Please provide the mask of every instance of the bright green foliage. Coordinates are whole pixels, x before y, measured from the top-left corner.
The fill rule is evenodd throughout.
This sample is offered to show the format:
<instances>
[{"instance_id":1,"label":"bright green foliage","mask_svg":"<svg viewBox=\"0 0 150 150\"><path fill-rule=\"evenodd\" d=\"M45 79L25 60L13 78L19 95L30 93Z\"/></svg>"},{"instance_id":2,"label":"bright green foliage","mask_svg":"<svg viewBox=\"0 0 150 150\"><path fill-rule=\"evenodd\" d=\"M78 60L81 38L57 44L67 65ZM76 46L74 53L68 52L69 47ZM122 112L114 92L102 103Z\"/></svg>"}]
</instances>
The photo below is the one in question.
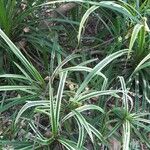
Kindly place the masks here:
<instances>
[{"instance_id":1,"label":"bright green foliage","mask_svg":"<svg viewBox=\"0 0 150 150\"><path fill-rule=\"evenodd\" d=\"M139 150L144 148L150 149L149 135L150 131L149 111L150 105L150 10L150 0L145 0L141 1L137 0L102 1L78 0L56 0L52 1L42 0L33 0L27 1L17 0L0 0L0 84L0 149L31 150L58 150L85 150L114 149L115 146L117 150ZM73 8L63 11L71 6Z\"/></svg>"}]
</instances>

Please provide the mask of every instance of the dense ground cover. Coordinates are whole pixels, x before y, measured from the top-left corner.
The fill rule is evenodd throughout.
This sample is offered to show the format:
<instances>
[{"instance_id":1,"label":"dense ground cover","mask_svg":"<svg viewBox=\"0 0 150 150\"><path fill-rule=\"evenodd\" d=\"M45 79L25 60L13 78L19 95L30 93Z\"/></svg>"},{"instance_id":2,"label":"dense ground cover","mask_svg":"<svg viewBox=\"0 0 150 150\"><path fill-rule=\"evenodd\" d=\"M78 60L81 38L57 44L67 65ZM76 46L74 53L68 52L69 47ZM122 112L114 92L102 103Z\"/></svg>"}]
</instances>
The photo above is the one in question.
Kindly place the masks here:
<instances>
[{"instance_id":1,"label":"dense ground cover","mask_svg":"<svg viewBox=\"0 0 150 150\"><path fill-rule=\"evenodd\" d=\"M0 149L19 150L76 150L121 150L146 150L150 149L150 84L150 0L121 0L117 1L99 0L90 1L82 0L58 0L54 1L42 0L0 0Z\"/></svg>"}]
</instances>

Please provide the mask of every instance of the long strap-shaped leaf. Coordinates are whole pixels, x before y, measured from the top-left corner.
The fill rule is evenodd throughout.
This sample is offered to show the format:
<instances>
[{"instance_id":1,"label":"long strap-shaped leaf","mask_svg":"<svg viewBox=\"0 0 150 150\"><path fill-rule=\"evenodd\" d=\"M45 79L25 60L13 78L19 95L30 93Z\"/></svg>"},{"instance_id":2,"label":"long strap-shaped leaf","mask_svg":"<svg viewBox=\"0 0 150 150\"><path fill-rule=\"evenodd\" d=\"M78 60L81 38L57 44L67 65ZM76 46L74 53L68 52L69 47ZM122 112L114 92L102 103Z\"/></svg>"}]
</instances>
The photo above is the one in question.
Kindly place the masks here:
<instances>
[{"instance_id":1,"label":"long strap-shaped leaf","mask_svg":"<svg viewBox=\"0 0 150 150\"><path fill-rule=\"evenodd\" d=\"M60 76L60 80L57 94L56 99L55 115L56 125L58 128L59 124L60 112L61 104L63 93L65 83L68 71L65 72L61 73Z\"/></svg>"},{"instance_id":2,"label":"long strap-shaped leaf","mask_svg":"<svg viewBox=\"0 0 150 150\"><path fill-rule=\"evenodd\" d=\"M123 77L119 76L119 77L121 84L122 90L124 91L123 94L123 104L127 112L128 112L128 107L129 109L128 104L128 102L127 91L125 82Z\"/></svg>"},{"instance_id":3,"label":"long strap-shaped leaf","mask_svg":"<svg viewBox=\"0 0 150 150\"><path fill-rule=\"evenodd\" d=\"M82 30L84 27L84 25L87 19L92 12L99 8L99 6L92 6L92 7L88 9L82 18L80 24L78 34L77 36L78 40L78 44L80 42Z\"/></svg>"},{"instance_id":4,"label":"long strap-shaped leaf","mask_svg":"<svg viewBox=\"0 0 150 150\"><path fill-rule=\"evenodd\" d=\"M72 111L75 115L79 122L83 125L89 136L92 142L94 142L94 141L91 129L90 128L88 123L85 119L81 114L82 113L78 113L80 112L73 110L75 111Z\"/></svg>"},{"instance_id":5,"label":"long strap-shaped leaf","mask_svg":"<svg viewBox=\"0 0 150 150\"><path fill-rule=\"evenodd\" d=\"M0 75L0 78L7 78L20 79L29 80L24 76L16 74L2 74L4 75Z\"/></svg>"},{"instance_id":6,"label":"long strap-shaped leaf","mask_svg":"<svg viewBox=\"0 0 150 150\"><path fill-rule=\"evenodd\" d=\"M78 149L81 149L82 145L83 147L84 137L84 133L85 135L84 131L84 127L78 120L77 118L76 120L78 125L79 131L78 143L77 144Z\"/></svg>"},{"instance_id":7,"label":"long strap-shaped leaf","mask_svg":"<svg viewBox=\"0 0 150 150\"><path fill-rule=\"evenodd\" d=\"M84 111L91 110L96 110L101 112L104 113L104 111L101 107L94 105L85 105L80 107L79 107L75 109L75 111L80 113ZM65 116L62 120L62 122L63 122L70 118L71 117L73 117L75 115L74 112L71 112Z\"/></svg>"},{"instance_id":8,"label":"long strap-shaped leaf","mask_svg":"<svg viewBox=\"0 0 150 150\"><path fill-rule=\"evenodd\" d=\"M53 96L53 90L51 85L51 81L49 81L49 92L50 106L50 113L51 117L50 118L51 120L52 132L54 135L57 134L56 120L55 115L54 103Z\"/></svg>"},{"instance_id":9,"label":"long strap-shaped leaf","mask_svg":"<svg viewBox=\"0 0 150 150\"><path fill-rule=\"evenodd\" d=\"M136 25L135 26L132 33L130 41L128 54L128 58L130 58L130 55L134 44L136 39L137 39L139 31L140 31L143 26L144 25L138 24Z\"/></svg>"},{"instance_id":10,"label":"long strap-shaped leaf","mask_svg":"<svg viewBox=\"0 0 150 150\"><path fill-rule=\"evenodd\" d=\"M101 141L103 141L104 144L106 144L106 141L103 136L95 127L88 123L89 126L92 133Z\"/></svg>"},{"instance_id":11,"label":"long strap-shaped leaf","mask_svg":"<svg viewBox=\"0 0 150 150\"><path fill-rule=\"evenodd\" d=\"M114 53L108 56L95 66L93 69L87 76L83 82L80 86L76 93L75 97L76 99L79 95L84 89L93 77L99 72L112 61L117 58L127 53L127 52L126 48L125 50L122 50Z\"/></svg>"},{"instance_id":12,"label":"long strap-shaped leaf","mask_svg":"<svg viewBox=\"0 0 150 150\"><path fill-rule=\"evenodd\" d=\"M65 70L72 71L82 71L91 72L92 70L93 69L88 67L82 66L76 65L78 66L70 67L60 70L63 71L67 71ZM103 73L99 72L96 74L102 77L106 80L108 79L106 77Z\"/></svg>"},{"instance_id":13,"label":"long strap-shaped leaf","mask_svg":"<svg viewBox=\"0 0 150 150\"><path fill-rule=\"evenodd\" d=\"M116 94L118 93L122 93L124 91L118 90L105 90L103 91L98 91L92 92L82 96L79 96L77 100L76 98L75 101L82 101L89 100L91 98L104 95L108 95L116 97L118 97L120 96Z\"/></svg>"},{"instance_id":14,"label":"long strap-shaped leaf","mask_svg":"<svg viewBox=\"0 0 150 150\"><path fill-rule=\"evenodd\" d=\"M29 108L39 106L48 106L49 105L49 101L45 100L41 100L43 101L29 101L22 107L18 113L17 118L16 116L15 125L18 121L18 120L25 111Z\"/></svg>"},{"instance_id":15,"label":"long strap-shaped leaf","mask_svg":"<svg viewBox=\"0 0 150 150\"><path fill-rule=\"evenodd\" d=\"M53 72L52 76L51 77L51 81L53 81L55 77L66 63L75 58L80 57L82 57L80 56L82 55L72 54L70 55L63 60L56 68Z\"/></svg>"},{"instance_id":16,"label":"long strap-shaped leaf","mask_svg":"<svg viewBox=\"0 0 150 150\"><path fill-rule=\"evenodd\" d=\"M137 66L131 76L133 76L133 74L134 74L140 70L142 67L142 69L146 67L149 67L150 65L148 62L147 64L146 62L149 60L150 60L150 52ZM144 67L145 62L146 63L146 65Z\"/></svg>"},{"instance_id":17,"label":"long strap-shaped leaf","mask_svg":"<svg viewBox=\"0 0 150 150\"><path fill-rule=\"evenodd\" d=\"M88 4L102 7L117 11L118 12L130 18L132 18L132 19L137 21L136 19L125 6L121 6L126 4L124 2L123 4L120 0L119 3L117 3L113 1L104 1L98 2L94 1L82 0L55 0L57 1L53 1L42 4L41 6L53 4L65 2L77 2L84 3ZM134 8L129 8L132 9L133 12L137 13Z\"/></svg>"},{"instance_id":18,"label":"long strap-shaped leaf","mask_svg":"<svg viewBox=\"0 0 150 150\"><path fill-rule=\"evenodd\" d=\"M63 147L64 145L67 150L80 150L82 149L78 149L76 145L78 145L72 141L65 139L61 139L63 138L57 140L63 145Z\"/></svg>"},{"instance_id":19,"label":"long strap-shaped leaf","mask_svg":"<svg viewBox=\"0 0 150 150\"><path fill-rule=\"evenodd\" d=\"M130 134L130 127L131 129L129 121L127 119L126 121L123 125L123 150L129 150Z\"/></svg>"},{"instance_id":20,"label":"long strap-shaped leaf","mask_svg":"<svg viewBox=\"0 0 150 150\"><path fill-rule=\"evenodd\" d=\"M18 58L30 73L35 80L40 82L41 84L45 84L45 82L43 78L42 78L40 74L35 68L24 56L20 51L15 45L7 36L0 28L0 35L9 46L11 50Z\"/></svg>"},{"instance_id":21,"label":"long strap-shaped leaf","mask_svg":"<svg viewBox=\"0 0 150 150\"><path fill-rule=\"evenodd\" d=\"M13 85L15 86L0 86L0 91L13 91L18 90L23 91L31 89L38 89L36 87L32 86L19 86Z\"/></svg>"}]
</instances>

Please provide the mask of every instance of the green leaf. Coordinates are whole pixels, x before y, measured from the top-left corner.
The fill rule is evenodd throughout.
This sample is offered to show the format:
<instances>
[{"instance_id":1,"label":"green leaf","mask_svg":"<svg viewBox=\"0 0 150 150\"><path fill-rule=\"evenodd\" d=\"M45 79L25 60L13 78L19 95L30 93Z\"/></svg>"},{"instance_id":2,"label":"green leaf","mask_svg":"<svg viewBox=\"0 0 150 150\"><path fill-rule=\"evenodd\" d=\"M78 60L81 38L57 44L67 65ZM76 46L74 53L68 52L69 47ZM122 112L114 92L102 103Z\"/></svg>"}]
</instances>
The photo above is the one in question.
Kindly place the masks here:
<instances>
[{"instance_id":1,"label":"green leaf","mask_svg":"<svg viewBox=\"0 0 150 150\"><path fill-rule=\"evenodd\" d=\"M4 75L0 75L0 78L8 78L21 79L27 80L29 79L24 76L15 74L2 74Z\"/></svg>"},{"instance_id":2,"label":"green leaf","mask_svg":"<svg viewBox=\"0 0 150 150\"><path fill-rule=\"evenodd\" d=\"M52 129L53 134L56 134L57 130L56 121L55 115L54 102L55 102L53 98L53 90L51 85L51 81L49 81L49 92L50 106L50 116L52 117L50 117Z\"/></svg>"},{"instance_id":3,"label":"green leaf","mask_svg":"<svg viewBox=\"0 0 150 150\"><path fill-rule=\"evenodd\" d=\"M45 81L44 80L41 76L39 72L35 69L33 65L30 63L29 62L20 51L13 43L1 29L0 30L0 35L9 46L11 50L18 58L20 60L24 66L30 73L35 80L38 81L43 85L45 85Z\"/></svg>"},{"instance_id":4,"label":"green leaf","mask_svg":"<svg viewBox=\"0 0 150 150\"><path fill-rule=\"evenodd\" d=\"M128 105L128 100L127 93L128 95L125 82L123 77L119 77L121 84L122 89L123 91L123 95L122 100L123 98L123 104L125 108L125 109L128 113L129 106Z\"/></svg>"},{"instance_id":5,"label":"green leaf","mask_svg":"<svg viewBox=\"0 0 150 150\"><path fill-rule=\"evenodd\" d=\"M108 56L95 66L91 72L89 73L83 82L80 86L76 93L75 97L76 99L79 95L84 89L93 77L105 67L112 61L117 58L127 53L127 50L122 50L117 52L116 52Z\"/></svg>"},{"instance_id":6,"label":"green leaf","mask_svg":"<svg viewBox=\"0 0 150 150\"><path fill-rule=\"evenodd\" d=\"M62 139L58 139L58 140L61 144L65 146L66 149L71 150L80 150L76 147L75 143L69 140L61 138Z\"/></svg>"},{"instance_id":7,"label":"green leaf","mask_svg":"<svg viewBox=\"0 0 150 150\"><path fill-rule=\"evenodd\" d=\"M131 126L130 128L130 123L127 119L123 125L123 150L129 150L130 138L130 130Z\"/></svg>"},{"instance_id":8,"label":"green leaf","mask_svg":"<svg viewBox=\"0 0 150 150\"><path fill-rule=\"evenodd\" d=\"M27 79L28 77L28 80L33 81L31 78L23 68L16 63L14 61L14 63L17 67L23 74Z\"/></svg>"},{"instance_id":9,"label":"green leaf","mask_svg":"<svg viewBox=\"0 0 150 150\"><path fill-rule=\"evenodd\" d=\"M73 99L76 101L82 101L89 100L91 98L104 95L110 95L115 97L119 97L120 96L116 94L119 93L123 92L120 90L119 90L104 90L106 91L101 91L89 92L91 93L84 95L79 96L81 95L79 95L77 99Z\"/></svg>"},{"instance_id":10,"label":"green leaf","mask_svg":"<svg viewBox=\"0 0 150 150\"><path fill-rule=\"evenodd\" d=\"M17 105L24 103L28 100L34 99L37 98L37 95L29 95L31 96L20 97L22 98L18 97L13 98L9 99L6 99L6 101L10 101L8 103L3 105L4 106L0 108L0 113L4 112L5 111L11 107Z\"/></svg>"},{"instance_id":11,"label":"green leaf","mask_svg":"<svg viewBox=\"0 0 150 150\"><path fill-rule=\"evenodd\" d=\"M145 123L150 124L150 120L141 118L137 118L136 120L140 122L141 122Z\"/></svg>"},{"instance_id":12,"label":"green leaf","mask_svg":"<svg viewBox=\"0 0 150 150\"><path fill-rule=\"evenodd\" d=\"M74 113L81 125L82 124L83 125L89 136L93 144L94 141L92 133L88 123L87 122L83 116L77 111L73 110L72 112Z\"/></svg>"},{"instance_id":13,"label":"green leaf","mask_svg":"<svg viewBox=\"0 0 150 150\"><path fill-rule=\"evenodd\" d=\"M70 67L60 70L63 71L83 71L90 72L94 69L88 67L82 66L76 65L78 66ZM108 79L106 77L103 73L99 72L96 74L102 77L106 80Z\"/></svg>"},{"instance_id":14,"label":"green leaf","mask_svg":"<svg viewBox=\"0 0 150 150\"><path fill-rule=\"evenodd\" d=\"M56 123L57 129L59 125L60 114L61 104L63 93L64 88L67 75L68 72L67 71L60 74L60 80L58 89L56 99L55 115Z\"/></svg>"},{"instance_id":15,"label":"green leaf","mask_svg":"<svg viewBox=\"0 0 150 150\"><path fill-rule=\"evenodd\" d=\"M15 124L16 124L23 113L28 109L32 107L41 106L49 106L49 101L45 100L46 101L43 100L41 101L27 101L27 102L20 110L17 115L16 119L15 120Z\"/></svg>"},{"instance_id":16,"label":"green leaf","mask_svg":"<svg viewBox=\"0 0 150 150\"><path fill-rule=\"evenodd\" d=\"M122 123L123 122L118 122L114 127L110 129L111 131L106 135L106 139L110 137L121 127Z\"/></svg>"},{"instance_id":17,"label":"green leaf","mask_svg":"<svg viewBox=\"0 0 150 150\"><path fill-rule=\"evenodd\" d=\"M0 91L13 91L17 90L24 91L29 89L34 90L38 89L37 88L33 86L0 86Z\"/></svg>"},{"instance_id":18,"label":"green leaf","mask_svg":"<svg viewBox=\"0 0 150 150\"><path fill-rule=\"evenodd\" d=\"M102 112L100 113L104 113L104 111L101 107L94 105L90 104L92 105L86 105L79 107L74 110L79 113L80 113L84 111L91 110L96 110ZM65 116L62 120L62 122L63 122L70 118L71 117L72 117L76 114L73 112L71 112Z\"/></svg>"},{"instance_id":19,"label":"green leaf","mask_svg":"<svg viewBox=\"0 0 150 150\"><path fill-rule=\"evenodd\" d=\"M133 30L130 41L128 55L128 60L130 57L130 55L134 44L136 39L137 39L139 31L140 31L143 26L144 25L138 24L136 24Z\"/></svg>"},{"instance_id":20,"label":"green leaf","mask_svg":"<svg viewBox=\"0 0 150 150\"><path fill-rule=\"evenodd\" d=\"M84 140L84 136L85 132L84 131L84 126L77 120L79 119L76 119L78 126L79 130L79 134L77 146L78 149L81 149L83 145Z\"/></svg>"},{"instance_id":21,"label":"green leaf","mask_svg":"<svg viewBox=\"0 0 150 150\"><path fill-rule=\"evenodd\" d=\"M105 144L107 143L105 139L104 139L102 134L94 127L90 124L88 124L91 131L97 138Z\"/></svg>"},{"instance_id":22,"label":"green leaf","mask_svg":"<svg viewBox=\"0 0 150 150\"><path fill-rule=\"evenodd\" d=\"M55 77L55 76L59 74L59 72L61 72L62 67L68 62L73 59L78 58L76 57L81 57L81 55L73 54L71 55L70 55L63 60L56 68L53 73L51 77L51 81L53 81Z\"/></svg>"},{"instance_id":23,"label":"green leaf","mask_svg":"<svg viewBox=\"0 0 150 150\"><path fill-rule=\"evenodd\" d=\"M143 66L145 62L149 60L150 58L150 52L137 66L131 76L140 70L141 66ZM146 66L147 68L147 65Z\"/></svg>"},{"instance_id":24,"label":"green leaf","mask_svg":"<svg viewBox=\"0 0 150 150\"><path fill-rule=\"evenodd\" d=\"M39 6L41 6L53 4L65 2L79 2L83 3L97 6L107 8L111 10L114 10L132 19L137 21L133 15L132 15L128 9L125 9L127 8L121 5L123 4L124 6L123 2L122 4L120 0L120 4L115 2L116 1L102 1L100 2L84 0L55 0L57 1L53 1L45 3ZM133 12L137 13L133 8L132 11L135 11Z\"/></svg>"},{"instance_id":25,"label":"green leaf","mask_svg":"<svg viewBox=\"0 0 150 150\"><path fill-rule=\"evenodd\" d=\"M98 6L93 6L89 8L83 16L81 20L78 33L77 37L78 41L78 44L80 42L82 30L84 27L84 25L90 14L94 11L100 7Z\"/></svg>"}]
</instances>

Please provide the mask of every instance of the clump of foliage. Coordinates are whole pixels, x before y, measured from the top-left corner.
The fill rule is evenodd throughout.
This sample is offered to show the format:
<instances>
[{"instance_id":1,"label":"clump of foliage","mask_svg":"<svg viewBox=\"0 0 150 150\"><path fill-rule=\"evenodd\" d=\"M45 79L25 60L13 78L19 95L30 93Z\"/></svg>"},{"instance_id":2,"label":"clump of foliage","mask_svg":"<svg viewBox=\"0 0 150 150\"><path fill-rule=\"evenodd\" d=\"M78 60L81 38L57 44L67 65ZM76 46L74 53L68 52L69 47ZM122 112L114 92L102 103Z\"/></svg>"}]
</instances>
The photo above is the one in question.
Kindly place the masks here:
<instances>
[{"instance_id":1,"label":"clump of foliage","mask_svg":"<svg viewBox=\"0 0 150 150\"><path fill-rule=\"evenodd\" d=\"M115 1L101 1L65 0L48 1L44 0L40 1L8 0L6 1L0 0L0 43L1 51L0 56L1 62L0 73L0 79L1 83L0 88L0 119L0 149L30 150L37 149L51 150L60 149L76 150L117 149L129 150L146 149L150 148L149 136L150 128L149 114L150 92L150 46L150 31L149 27L150 9L150 0L136 1L125 0Z\"/></svg>"}]
</instances>

